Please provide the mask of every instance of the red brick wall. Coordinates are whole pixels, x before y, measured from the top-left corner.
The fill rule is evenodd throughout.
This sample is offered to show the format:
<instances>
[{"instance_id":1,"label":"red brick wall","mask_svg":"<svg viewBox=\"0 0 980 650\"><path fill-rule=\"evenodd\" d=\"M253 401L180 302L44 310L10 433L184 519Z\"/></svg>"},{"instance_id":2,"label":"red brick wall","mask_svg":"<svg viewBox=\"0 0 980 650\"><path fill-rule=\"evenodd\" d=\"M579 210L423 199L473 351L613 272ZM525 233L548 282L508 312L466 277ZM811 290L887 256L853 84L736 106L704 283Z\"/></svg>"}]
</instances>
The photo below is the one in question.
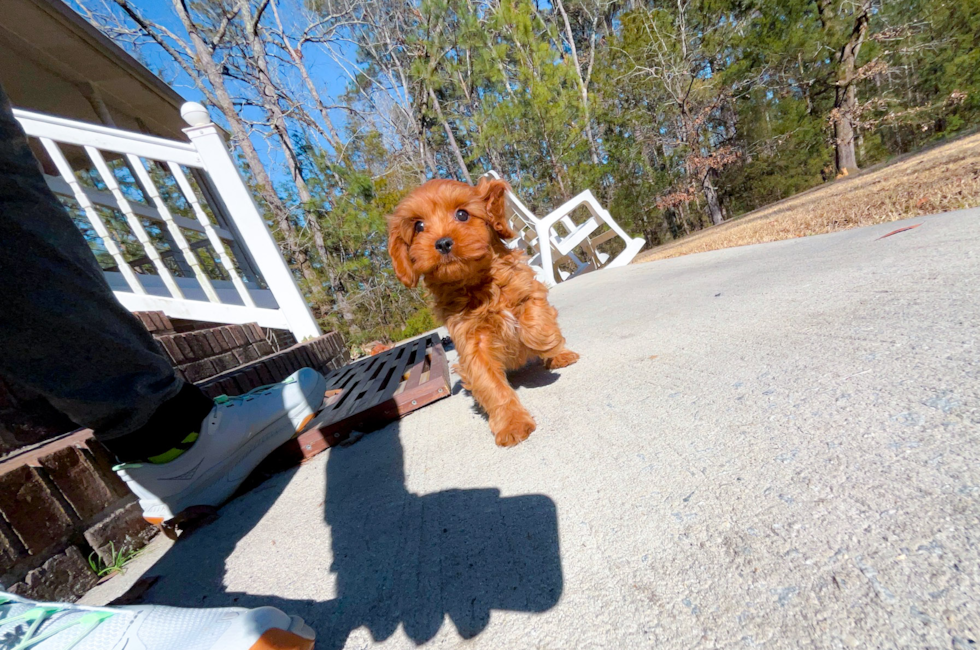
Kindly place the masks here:
<instances>
[{"instance_id":1,"label":"red brick wall","mask_svg":"<svg viewBox=\"0 0 980 650\"><path fill-rule=\"evenodd\" d=\"M179 334L169 334L156 337L175 367L179 370L188 381L197 382L273 353L273 348L266 339L263 330L254 324L225 326Z\"/></svg>"},{"instance_id":2,"label":"red brick wall","mask_svg":"<svg viewBox=\"0 0 980 650\"><path fill-rule=\"evenodd\" d=\"M0 586L11 592L40 599L73 600L86 592L99 579L88 566L87 555L94 553L107 563L111 563L112 548L117 552L141 548L157 531L144 521L134 497L111 470L112 461L108 451L92 438L83 439L76 434L67 446L56 442L46 454L43 449L30 456L31 464L6 461L0 468Z\"/></svg>"},{"instance_id":3,"label":"red brick wall","mask_svg":"<svg viewBox=\"0 0 980 650\"><path fill-rule=\"evenodd\" d=\"M349 354L341 336L337 332L332 333L298 344L265 358L248 363L222 373L198 384L209 396L214 397L223 394L231 396L240 395L260 386L280 381L300 368L311 367L325 373L341 367L349 362Z\"/></svg>"}]
</instances>

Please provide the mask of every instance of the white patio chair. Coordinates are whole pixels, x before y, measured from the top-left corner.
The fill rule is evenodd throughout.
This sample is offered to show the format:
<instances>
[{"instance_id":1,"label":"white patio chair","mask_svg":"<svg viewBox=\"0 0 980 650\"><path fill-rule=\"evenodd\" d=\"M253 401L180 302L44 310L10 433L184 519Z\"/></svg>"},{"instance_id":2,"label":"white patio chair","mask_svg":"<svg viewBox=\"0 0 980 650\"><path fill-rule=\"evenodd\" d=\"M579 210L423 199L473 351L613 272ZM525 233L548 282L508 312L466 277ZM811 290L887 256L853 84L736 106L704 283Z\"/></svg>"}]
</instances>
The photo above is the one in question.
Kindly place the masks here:
<instances>
[{"instance_id":1,"label":"white patio chair","mask_svg":"<svg viewBox=\"0 0 980 650\"><path fill-rule=\"evenodd\" d=\"M645 242L643 238L632 238L617 224L590 191L586 190L565 203L545 217L538 219L511 190L506 193L506 202L511 223L518 235L507 244L513 248L524 248L531 256L529 263L535 270L540 280L549 287L592 270L628 265L641 250ZM599 246L618 236L625 242L625 249L613 259L609 254L597 250ZM571 212L583 205L591 214L590 218L578 225L571 219ZM563 261L570 261L575 269L569 273L558 266ZM594 237L593 233L604 224L610 229ZM582 260L573 252L580 247L587 260ZM484 175L499 179L499 174L491 170ZM566 234L560 234L557 228L560 223ZM550 245L540 246L541 241L546 241Z\"/></svg>"}]
</instances>

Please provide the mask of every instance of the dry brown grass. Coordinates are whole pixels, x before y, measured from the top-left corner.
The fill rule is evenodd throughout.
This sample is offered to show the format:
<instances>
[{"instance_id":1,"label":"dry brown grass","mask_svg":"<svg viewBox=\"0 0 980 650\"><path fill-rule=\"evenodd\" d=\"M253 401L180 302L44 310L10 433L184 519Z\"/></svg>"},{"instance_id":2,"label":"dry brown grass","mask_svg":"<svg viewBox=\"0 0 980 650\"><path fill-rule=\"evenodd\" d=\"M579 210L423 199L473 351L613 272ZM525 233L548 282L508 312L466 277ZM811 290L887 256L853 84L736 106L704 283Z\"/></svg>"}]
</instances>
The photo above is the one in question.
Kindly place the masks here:
<instances>
[{"instance_id":1,"label":"dry brown grass","mask_svg":"<svg viewBox=\"0 0 980 650\"><path fill-rule=\"evenodd\" d=\"M634 262L644 262L719 249L820 234L980 205L980 133L906 157L886 166L815 188L745 215L738 219L710 228L643 253Z\"/></svg>"}]
</instances>

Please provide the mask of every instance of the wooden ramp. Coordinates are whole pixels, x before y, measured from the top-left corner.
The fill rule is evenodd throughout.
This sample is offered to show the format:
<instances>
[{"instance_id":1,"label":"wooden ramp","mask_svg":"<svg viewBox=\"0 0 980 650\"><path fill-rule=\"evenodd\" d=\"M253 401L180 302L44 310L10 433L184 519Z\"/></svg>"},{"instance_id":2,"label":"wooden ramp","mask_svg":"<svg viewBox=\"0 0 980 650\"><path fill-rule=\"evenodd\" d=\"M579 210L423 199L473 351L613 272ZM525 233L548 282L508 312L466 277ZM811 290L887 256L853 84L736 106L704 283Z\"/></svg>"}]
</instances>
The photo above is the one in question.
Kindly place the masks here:
<instances>
[{"instance_id":1,"label":"wooden ramp","mask_svg":"<svg viewBox=\"0 0 980 650\"><path fill-rule=\"evenodd\" d=\"M274 454L276 465L300 463L346 439L352 431L364 432L374 430L419 408L450 395L450 375L445 351L437 335L433 334L407 343L331 372L326 378L327 382L324 404L302 434L280 447Z\"/></svg>"}]
</instances>

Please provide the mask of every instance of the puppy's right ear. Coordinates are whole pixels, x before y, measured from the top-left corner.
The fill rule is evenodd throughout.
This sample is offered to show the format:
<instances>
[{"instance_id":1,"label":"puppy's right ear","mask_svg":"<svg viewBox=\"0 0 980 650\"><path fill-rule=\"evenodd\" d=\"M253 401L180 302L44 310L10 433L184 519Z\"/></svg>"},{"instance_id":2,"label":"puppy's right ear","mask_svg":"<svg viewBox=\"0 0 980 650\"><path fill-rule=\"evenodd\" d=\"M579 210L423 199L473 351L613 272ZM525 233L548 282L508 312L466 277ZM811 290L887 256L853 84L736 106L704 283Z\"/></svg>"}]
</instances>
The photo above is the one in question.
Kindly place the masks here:
<instances>
[{"instance_id":1,"label":"puppy's right ear","mask_svg":"<svg viewBox=\"0 0 980 650\"><path fill-rule=\"evenodd\" d=\"M417 286L419 277L411 261L409 253L409 245L402 236L400 220L396 215L388 217L388 228L389 232L388 249L396 276L407 288L413 288Z\"/></svg>"}]
</instances>

